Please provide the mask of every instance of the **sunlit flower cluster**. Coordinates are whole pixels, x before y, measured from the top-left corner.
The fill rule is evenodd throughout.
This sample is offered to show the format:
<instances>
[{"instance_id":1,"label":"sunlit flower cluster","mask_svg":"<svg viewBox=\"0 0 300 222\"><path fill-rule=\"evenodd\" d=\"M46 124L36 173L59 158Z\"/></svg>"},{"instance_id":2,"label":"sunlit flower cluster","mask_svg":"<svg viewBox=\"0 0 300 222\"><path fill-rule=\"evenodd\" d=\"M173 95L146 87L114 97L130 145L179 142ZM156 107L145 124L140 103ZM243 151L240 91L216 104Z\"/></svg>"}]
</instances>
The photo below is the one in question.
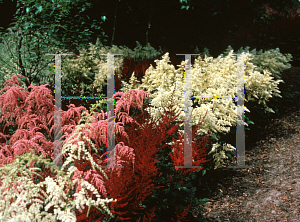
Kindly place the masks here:
<instances>
[{"instance_id":1,"label":"sunlit flower cluster","mask_svg":"<svg viewBox=\"0 0 300 222\"><path fill-rule=\"evenodd\" d=\"M237 60L229 46L226 56L221 55L217 58L207 57L207 55L203 58L199 56L192 65L192 82L191 86L192 94L196 99L193 103L190 99L188 105L196 105L196 108L192 109L192 125L196 125L203 117L208 110L206 117L201 127L198 131L198 135L206 135L209 129L216 133L228 133L231 126L237 124L237 114L242 115L243 110L250 112L246 106L242 107L235 105L234 100L238 96L237 91L237 83L238 85L237 72L238 69ZM174 89L174 102L176 106L181 112L177 120L184 120L185 116L184 108L185 104L184 92L185 76L185 62L182 62L177 71L174 66L169 64L169 55L167 52L160 60L155 60L157 65L155 70L151 65L147 70L141 84L132 85L137 82L136 76L132 75L129 85L123 82L124 86L121 90L125 92L133 88L150 92L152 100L151 105L147 110L151 113L151 117L155 119L160 117L159 111L162 112L163 108L167 106L167 101L169 101ZM243 61L239 59L239 64L244 63L244 81L246 96L245 101L257 100L258 104L262 104L266 112L275 112L265 104L273 96L280 96L278 88L278 84L282 81L278 73L284 69L290 68L290 64L286 65L281 63L290 61L291 55L289 54L285 56L279 53L277 49L268 51L264 53L259 52L259 56L256 57L256 52L252 50L251 55L240 50L239 53L243 53ZM215 162L220 162L219 156L215 155ZM277 80L274 80L271 71L275 73ZM268 66L265 64L270 64L269 60L272 60L272 65ZM221 97L228 97L232 99L224 99ZM179 126L183 129L184 123ZM230 145L231 151L234 147ZM255 60L255 65L251 62ZM260 63L264 65L262 69ZM208 99L202 97L210 97ZM247 123L242 123L247 126Z\"/></svg>"},{"instance_id":2,"label":"sunlit flower cluster","mask_svg":"<svg viewBox=\"0 0 300 222\"><path fill-rule=\"evenodd\" d=\"M18 157L12 164L6 164L0 168L2 183L0 189L0 221L28 221L51 222L59 220L62 221L76 221L75 207L81 212L86 206L101 206L108 214L112 216L110 211L106 204L115 200L106 198L104 199L100 198L100 194L94 186L81 178L74 179L73 174L78 175L79 171L76 167L70 166L66 173L60 169L53 168L57 173L56 180L48 176L43 183L34 184L32 180L27 178L32 178L32 173L38 174L32 171L39 168L32 168L28 169L25 164L25 160L30 163L35 160L48 166L50 165L49 160L31 153L27 153ZM86 128L85 124L76 126L74 134L67 141L63 148L62 153L68 152L69 156L63 166L63 168L76 159L80 160L80 157L74 155L75 150L84 151L88 156L83 158L90 161L94 170L96 166L107 178L105 173L98 164L95 163L83 142L79 140L77 146L72 143L77 140L75 137L81 134L77 131L82 127ZM79 192L74 194L73 197L66 195L65 191L77 186ZM91 191L98 197L96 201L87 195L87 190ZM54 213L49 213L48 209L54 205ZM46 187L46 193L40 188ZM10 183L15 184L10 188ZM38 197L42 198L43 201L37 198ZM43 195L39 195L40 191ZM12 199L14 200L11 204Z\"/></svg>"}]
</instances>

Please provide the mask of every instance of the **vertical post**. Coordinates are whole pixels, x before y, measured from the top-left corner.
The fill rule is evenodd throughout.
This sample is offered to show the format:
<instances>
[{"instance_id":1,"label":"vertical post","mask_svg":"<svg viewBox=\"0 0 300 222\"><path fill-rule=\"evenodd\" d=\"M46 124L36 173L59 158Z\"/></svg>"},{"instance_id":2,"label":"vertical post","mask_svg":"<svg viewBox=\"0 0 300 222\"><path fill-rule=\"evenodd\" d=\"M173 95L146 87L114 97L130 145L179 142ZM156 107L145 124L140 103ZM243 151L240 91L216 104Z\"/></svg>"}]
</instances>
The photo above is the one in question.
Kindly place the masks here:
<instances>
[{"instance_id":1,"label":"vertical post","mask_svg":"<svg viewBox=\"0 0 300 222\"><path fill-rule=\"evenodd\" d=\"M184 166L176 166L176 168L197 168L197 166L192 166L192 135L191 118L192 112L191 108L192 102L190 99L191 91L191 79L192 75L191 70L191 55L199 55L197 54L175 54L178 55L184 55L187 62L185 65L185 71L186 75L185 77L186 81L185 86L185 96L184 94L185 101L184 112L185 110L184 131ZM238 78L237 83L238 81L238 89L237 93L238 95L237 104L238 102L237 109L237 119L241 121L237 121L237 135L236 139L237 147L237 158L238 163L237 166L229 166L229 168L252 168L252 166L245 166L245 143L244 120L244 79L243 74L244 74L243 70L244 64L244 55L241 56L242 60L243 61L239 60L240 53L238 55L237 72ZM228 99L233 98L230 96L219 97L222 98ZM203 98L212 98L210 97L200 97ZM242 161L238 161L239 159Z\"/></svg>"},{"instance_id":2,"label":"vertical post","mask_svg":"<svg viewBox=\"0 0 300 222\"><path fill-rule=\"evenodd\" d=\"M61 138L62 132L62 128L61 107L61 55L72 55L70 54L45 54L48 55L55 55L55 104L54 125L54 160L55 166L53 167L60 168L62 167L62 160L61 153L62 143Z\"/></svg>"},{"instance_id":3,"label":"vertical post","mask_svg":"<svg viewBox=\"0 0 300 222\"><path fill-rule=\"evenodd\" d=\"M113 99L113 95L115 94L115 90L114 71L114 55L123 55L121 54L107 54L107 68L108 69L107 76L107 151L108 155L107 160L108 161L107 166L101 166L99 167L106 168L123 168L123 166L115 166L114 158L115 140L115 128L114 103L115 99ZM106 55L106 54L99 54L102 55ZM113 117L113 119L110 118ZM112 151L112 153L109 152Z\"/></svg>"},{"instance_id":4,"label":"vertical post","mask_svg":"<svg viewBox=\"0 0 300 222\"><path fill-rule=\"evenodd\" d=\"M242 54L243 55L238 54L237 59L237 132L236 137L237 159L237 165L235 166L228 166L228 168L253 168L253 166L245 166L245 140L244 119L244 97L245 99L244 90L244 55Z\"/></svg>"},{"instance_id":5,"label":"vertical post","mask_svg":"<svg viewBox=\"0 0 300 222\"><path fill-rule=\"evenodd\" d=\"M185 90L184 99L185 97L184 108L185 113L184 128L185 133L184 136L184 166L176 166L176 168L200 168L200 166L192 166L192 132L191 119L192 111L191 107L192 103L190 99L191 93L191 78L192 74L191 69L191 55L200 55L198 54L175 54L178 55L185 55L185 59L187 62L185 66L186 75ZM114 72L114 55L123 55L121 54L100 54L103 55L107 55L107 67L108 71L107 76L107 89L108 93L107 100L107 133L108 137L107 141L108 165L101 167L106 168L122 168L122 166L115 166L114 161L114 156L115 138L114 134L115 122L114 120L110 120L114 111L113 95L115 91ZM239 58L240 58L238 53L238 69L237 76L238 74L237 119L241 121L237 121L237 136L236 140L237 146L237 166L229 166L229 168L252 168L252 166L245 166L245 143L244 120L244 95L243 91L244 85L243 71L244 61L244 55L242 55L242 62ZM49 55L55 55L55 117L54 140L54 161L57 168L62 166L61 150L62 144L61 137L62 131L61 108L61 55L72 55L70 54L46 54ZM232 98L227 96L222 98ZM88 97L91 98L99 98L97 97ZM74 98L72 97L64 97L67 98ZM210 98L208 97L200 97L203 98ZM111 155L110 151L113 151ZM79 98L73 97L77 99Z\"/></svg>"},{"instance_id":6,"label":"vertical post","mask_svg":"<svg viewBox=\"0 0 300 222\"><path fill-rule=\"evenodd\" d=\"M184 55L187 62L185 65L185 74L186 72L185 81L186 79L184 86L184 99L185 97L184 106L185 115L184 122L184 166L175 166L175 168L203 168L200 166L192 166L192 128L191 124L192 108L191 109L192 102L190 98L192 92L191 85L192 74L191 69L191 55L200 55L198 54L175 54L178 55Z\"/></svg>"},{"instance_id":7,"label":"vertical post","mask_svg":"<svg viewBox=\"0 0 300 222\"><path fill-rule=\"evenodd\" d=\"M73 55L71 54L45 54L48 55L55 55L55 101L54 130L54 160L56 168L61 168L63 164L62 161L62 143L61 138L62 134L61 101L62 96L61 95L61 55ZM108 147L107 152L112 151L115 146L114 128L115 124L115 120L108 121L114 112L114 101L113 97L115 88L114 75L114 55L123 55L121 54L100 54L103 55L107 55L108 60L107 61L107 67L108 71L107 76L107 82L108 82L107 86L108 94L107 98L109 98L107 102L107 106L108 108L107 112L108 116L107 121L108 133L107 131L108 139ZM121 166L115 166L114 161L114 150L113 153L108 155L108 166L100 166L104 168L109 168L113 165L113 168L124 168ZM83 99L80 97L71 97L65 96L62 98L69 99ZM100 99L104 97L85 97L83 98Z\"/></svg>"}]
</instances>

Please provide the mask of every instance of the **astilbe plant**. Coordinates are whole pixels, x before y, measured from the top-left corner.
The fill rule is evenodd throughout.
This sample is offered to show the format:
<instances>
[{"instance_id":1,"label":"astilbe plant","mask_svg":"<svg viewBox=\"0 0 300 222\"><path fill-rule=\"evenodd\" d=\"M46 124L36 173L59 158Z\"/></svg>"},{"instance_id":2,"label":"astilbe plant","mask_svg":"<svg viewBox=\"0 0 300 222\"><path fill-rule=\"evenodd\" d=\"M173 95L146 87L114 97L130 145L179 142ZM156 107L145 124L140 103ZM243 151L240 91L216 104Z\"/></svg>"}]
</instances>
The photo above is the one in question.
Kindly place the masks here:
<instances>
[{"instance_id":1,"label":"astilbe plant","mask_svg":"<svg viewBox=\"0 0 300 222\"><path fill-rule=\"evenodd\" d=\"M148 58L149 56L147 58L147 54L145 51L144 59L142 62L141 58L139 61L136 57L135 59L131 58L130 59L129 52L127 58L123 59L123 64L121 69L122 75L122 83L118 81L120 80L116 74L116 81L115 83L116 91L120 91L121 87L120 86L130 81L131 77L131 75L133 75L141 82L142 77L144 77L147 69L151 66L155 68L156 68L156 64L154 60L156 58L151 58L153 57ZM171 64L175 64L176 61L178 64L178 57L176 60L176 55L172 54L170 60ZM164 51L166 50L165 48Z\"/></svg>"},{"instance_id":2,"label":"astilbe plant","mask_svg":"<svg viewBox=\"0 0 300 222\"><path fill-rule=\"evenodd\" d=\"M205 56L204 60L200 56L195 60L191 70L192 90L194 101L190 103L193 108L192 117L192 125L196 124L200 116L207 112L207 116L201 128L197 132L198 135L205 134L211 129L214 135L219 133L226 134L230 131L230 127L236 125L237 121L242 122L236 119L237 114L240 114L245 111L250 112L250 110L246 107L237 106L233 100L221 99L215 99L219 97L229 96L233 98L237 98L237 64L242 64L242 59L237 62L232 49L226 57L219 56L215 59ZM167 64L170 62L168 52L160 60L155 60L157 64L156 69L151 66L146 72L142 80L142 84L138 84L133 74L130 80L131 86L124 83L123 92L133 88L140 90L145 90L151 93L151 110L150 108L151 117L155 119L159 117L158 111L162 109L160 102L165 106L169 99L176 81L178 87L174 95L175 99L175 106L180 108L181 110L178 120L182 120L184 116L184 112L183 108L184 100L183 94L185 85L185 62L182 62L177 71L174 66ZM251 62L251 56L244 54L244 63L245 71L244 80L246 101L253 100L263 107L265 112L275 112L265 104L271 98L275 96L281 97L277 85L283 80L274 80L271 72L263 69L263 73L256 71L256 67ZM215 147L221 147L211 151L221 154L222 150L228 150L228 145L230 146L230 153L236 149L230 144L221 146L215 143ZM224 163L224 155L214 155L215 169ZM276 60L274 59L264 58L260 57L259 59L269 63ZM285 56L281 54L279 55L286 63L291 55L286 55L288 58L284 60ZM203 96L214 98L206 100L202 98ZM273 66L281 66L281 64L272 65L272 70L276 70ZM248 123L244 122L244 123L247 127ZM182 123L179 127L183 127ZM135 87L132 83L136 84Z\"/></svg>"},{"instance_id":3,"label":"astilbe plant","mask_svg":"<svg viewBox=\"0 0 300 222\"><path fill-rule=\"evenodd\" d=\"M1 122L4 122L3 130L0 136L4 138L6 142L1 144L0 155L1 175L0 186L1 204L0 217L2 221L29 221L35 219L39 221L55 221L56 219L64 221L76 221L75 208L86 205L101 205L110 214L109 210L104 204L113 200L102 199L94 186L79 178L74 180L73 175L79 172L74 166L69 168L67 174L59 170L51 175L53 178L49 176L51 170L46 168L50 164L44 159L48 157L54 160L53 146L53 142L47 140L44 134L52 135L54 126L49 131L49 127L53 121L54 109L50 91L43 86L35 87L29 86L34 89L29 95L19 84L17 76L13 76L11 80L6 81L6 85L0 92L7 90L4 94L0 96L0 105L2 113ZM42 179L29 175L22 166L23 160L27 161L25 168L28 167L35 171L40 169L32 168L45 165ZM77 123L80 119L80 111L84 107L80 107L67 114L72 114L68 117L63 111L62 116L63 125L69 123L72 116ZM4 135L5 129L8 125L13 123L13 118L19 128L8 135ZM77 189L73 199L66 195L69 187L77 184L81 190ZM85 197L86 188L94 192L92 193L98 197L96 201ZM97 190L105 191L103 184L97 184ZM76 146L72 145L72 151L76 151ZM63 128L69 129L73 125L68 125ZM71 152L69 159L74 157ZM13 189L20 185L19 190ZM37 153L40 158L36 159ZM44 133L38 132L45 130ZM34 156L27 156L31 154ZM59 186L55 183L58 182Z\"/></svg>"},{"instance_id":4,"label":"astilbe plant","mask_svg":"<svg viewBox=\"0 0 300 222\"><path fill-rule=\"evenodd\" d=\"M128 57L124 59L123 64L121 69L122 73L122 80L125 80L123 81L128 82L131 76L129 76L133 73L139 80L145 75L145 71L149 68L150 65L148 64L149 62L149 58L147 62L147 58L146 54L143 62L137 61L133 61L133 60L129 58L129 54L128 53ZM120 90L122 87L121 81L118 79L116 79L116 91L120 91ZM154 63L153 61L152 63Z\"/></svg>"},{"instance_id":5,"label":"astilbe plant","mask_svg":"<svg viewBox=\"0 0 300 222\"><path fill-rule=\"evenodd\" d=\"M7 90L0 98L0 104L3 114L1 121L14 119L20 129L9 135L0 134L5 138L6 144L1 146L1 160L2 172L10 173L17 170L16 166L21 162L22 158L28 160L25 166L35 170L34 166L43 169L41 179L31 176L32 182L28 181L30 176L21 177L16 181L8 176L2 176L6 180L0 184L5 191L2 195L9 200L10 208L5 208L6 215L0 215L7 218L10 210L14 218L40 219L44 215L43 221L58 219L74 221L74 209L77 216L77 221L88 221L99 220L96 210L99 203L111 216L107 207L102 204L113 200L100 200L98 190L104 197L115 196L115 191L120 190L118 194L122 197L117 200L117 204L112 212L117 215L118 220L131 220L128 211L139 210L138 203L143 201L155 187L151 182L156 170L154 166L155 162L148 157L152 150L145 150L140 154L143 158L143 165L134 166L134 155L130 147L117 144L116 148L117 158L116 165L124 164L123 173L105 170L110 177L107 182L101 175L106 175L96 163L102 164L101 158L105 157L105 153L100 156L93 153L89 144L89 152L85 149L85 145L94 140L97 148L92 144L96 152L105 141L106 137L104 113L98 115L99 121L91 124L94 131L88 134L89 123L80 125L80 112L85 108L70 106L67 112L62 111L62 120L64 135L67 139L64 143L62 152L65 158L64 167L70 164L66 178L64 172L60 171L55 175L46 165L52 165L41 159L37 160L22 154L26 153L37 154L42 154L44 158L54 159L53 142L46 140L53 138L53 126L49 129L53 120L53 99L48 89L43 86L34 87L30 94L17 86L13 86L13 83L19 85L17 77L13 76L1 92ZM117 105L116 114L121 107L128 110L131 104L138 105L132 102L134 98L141 105L146 94L143 90L134 94L135 89L123 95ZM15 196L6 192L8 188L4 186L12 179L12 187L16 187L18 183L22 183L21 190L23 195L17 192ZM120 116L124 125L125 121L134 123L133 119L121 111ZM54 200L43 203L41 193L45 195L50 192ZM123 126L117 121L116 126L117 132L126 137ZM56 188L68 194L61 199L53 192ZM94 192L85 193L94 196L87 200L84 195L85 187ZM133 182L142 186L143 190L130 186ZM104 190L108 183L114 192L110 193ZM155 215L153 211L142 216L150 218ZM133 168L142 173L141 175L131 174ZM20 198L13 203L12 196ZM137 197L126 200L127 195ZM88 209L83 207L84 202L89 205ZM71 192L75 198L68 198ZM60 205L64 210L56 210ZM58 187L53 179L60 183ZM46 212L40 213L41 210L48 211L48 215ZM120 184L126 191L119 188ZM33 202L23 202L29 199ZM6 201L2 206L8 206ZM97 201L92 200L96 195ZM35 132L39 130L45 133ZM20 171L16 174L20 177ZM4 125L5 129L9 122ZM83 133L78 131L84 129ZM40 189L33 189L32 186ZM95 208L90 208L93 204Z\"/></svg>"},{"instance_id":6,"label":"astilbe plant","mask_svg":"<svg viewBox=\"0 0 300 222\"><path fill-rule=\"evenodd\" d=\"M122 46L118 47L114 45L110 48L104 47L98 40L95 45L91 43L88 49L80 50L79 55L73 56L68 56L63 59L62 67L62 81L66 83L62 86L62 95L72 96L76 95L85 96L98 96L106 93L107 75L107 55L99 55L108 53L117 54L121 53L128 57L124 63L123 56L114 56L115 78L115 87L117 92L121 87L121 82L122 78L126 80L128 79L127 75L135 71L136 75L141 70L145 71L149 66L147 63L136 66L133 69L132 65L140 63L143 61L143 56L146 56L149 61L161 54L148 44L147 46L143 47L137 42L137 46L134 51ZM93 102L95 101L91 100L82 101L84 100L67 100L63 105L62 109L65 110L66 106L65 104L69 104L74 103L77 107L82 105L88 109ZM54 81L47 82L52 90L54 89ZM52 72L45 74L52 76ZM129 61L129 65L125 64ZM136 61L132 62L133 58ZM25 85L28 87L29 83Z\"/></svg>"},{"instance_id":7,"label":"astilbe plant","mask_svg":"<svg viewBox=\"0 0 300 222\"><path fill-rule=\"evenodd\" d=\"M134 115L136 120L140 121L141 128L136 128L132 125L124 128L131 139L127 146L135 147L135 150L146 150L151 153L141 158L136 151L136 160L140 160L135 164L140 166L144 165L142 159L149 158L150 154L155 154L155 163L162 175L161 177L153 178L155 184L163 187L158 189L153 190L151 195L149 195L145 201L139 204L146 207L147 212L157 206L155 220L162 221L184 221L194 219L191 214L188 214L189 209L199 212L204 209L199 206L209 199L198 200L195 196L196 194L196 187L193 187L193 181L202 169L203 168L175 168L175 166L184 166L184 136L182 131L178 131L179 125L182 121L174 123L179 114L176 110L171 99L168 108L169 112L164 106L164 112L158 121L153 121L149 113L146 111L139 115L137 113ZM193 126L193 149L192 154L193 162L192 166L200 166L200 164L210 161L205 158L208 152L208 147L209 135L198 137L195 141L196 133L196 129L202 125L200 121L197 125ZM142 168L140 172L136 166L135 173L141 175L146 171ZM111 203L112 206L118 203ZM110 197L116 198L114 195Z\"/></svg>"},{"instance_id":8,"label":"astilbe plant","mask_svg":"<svg viewBox=\"0 0 300 222\"><path fill-rule=\"evenodd\" d=\"M41 129L38 127L44 127L47 134L52 135L54 125L50 130L46 126L50 127L53 122L54 108L52 104L53 100L49 91L45 86L33 87L33 91L29 94L20 87L12 85L15 84L19 85L17 77L15 75L0 92L7 90L0 98L0 104L3 114L1 121L15 118L16 123L20 128L11 135L0 134L6 141L6 145L1 145L0 155L1 157L2 175L5 181L1 180L2 189L7 190L7 181L12 180L14 182L13 187L25 178L21 176L17 182L8 176L3 175L6 170L7 175L18 169L17 165L21 155L29 152L43 154L44 158L49 157L54 160L53 146L53 142L46 140L45 136L40 132L34 132ZM79 186L75 189L76 194L72 195L76 198L70 209L65 209L65 213L54 209L55 201L50 203L46 206L47 201L42 205L35 205L29 206L21 200L31 200L35 194L30 194L30 188L24 187L28 192L22 195L17 194L15 197L19 196L16 205L11 204L12 198L12 194L7 192L1 193L2 197L10 200L9 203L2 203L4 215L0 216L5 219L10 213L14 213L13 218L37 219L43 214L47 216L42 221L54 221L55 217L62 218L65 222L71 211L72 220L76 214L74 214L75 204L77 209L86 203L89 205L103 205L107 200L101 200L98 192L96 192L95 187L83 180L78 178L78 175L84 174L71 165L68 174L73 174L75 169L76 173L74 177L67 175L67 178L73 179L75 184L79 182ZM80 119L80 112L85 108L81 107L75 108L71 106L71 110L67 112L62 112L62 122L64 131L71 130L69 137L74 127ZM87 152L85 149L81 150L84 143L80 140L80 133L75 128L75 135L79 134L76 142L73 138L72 144L68 144L62 147L71 149L71 154L65 163L73 162L76 166L77 161L72 161L72 158L77 159L73 154L78 148L78 160L81 162L80 157L81 151ZM45 180L51 183L47 189L48 193L58 188L53 189L53 182L49 177L50 172L43 172L45 176L41 179L33 178L34 184L42 186ZM94 174L92 183L96 183L96 187L105 195L105 191L102 175ZM97 197L97 201L91 200L87 200L82 194L84 194L84 188L91 189ZM32 168L38 161L31 158L29 163L25 166ZM64 198L62 202L55 197L56 203L59 205L71 201ZM38 213L44 208L50 214ZM94 160L90 158L92 169L95 165ZM46 187L43 187L41 192L45 192ZM4 125L4 129L10 123L8 122ZM122 129L117 126L117 132ZM46 171L51 171L46 168L42 169ZM38 198L32 201L39 202ZM72 184L72 179L67 184ZM89 170L86 174L92 174ZM64 189L64 185L59 188ZM29 207L29 211L24 210ZM109 209L104 206L105 210ZM10 144L7 143L8 138ZM55 215L50 215L54 212ZM13 110L17 112L10 112ZM81 203L77 202L81 200Z\"/></svg>"},{"instance_id":9,"label":"astilbe plant","mask_svg":"<svg viewBox=\"0 0 300 222\"><path fill-rule=\"evenodd\" d=\"M108 196L117 199L117 203L111 206L111 211L115 216L115 220L123 220L132 221L145 217L151 219L151 215L154 216L153 211L156 208L153 208L151 213L145 214L140 213L136 215L132 214L132 211L135 210L139 212L143 210L143 207L137 205L146 198L151 193L153 189L156 189L152 182L152 178L157 176L157 170L154 165L155 162L153 157L150 157L157 151L154 149L140 149L140 147L134 146L133 147L134 154L124 151L124 149L116 152L120 154L117 156L122 156L122 160L124 168L120 170L107 170L106 174L108 175L109 180L105 180ZM131 105L140 109L143 103L143 97L148 94L142 91L131 90L131 91L125 94L116 93L115 96L120 95L115 112L116 115L121 108L128 112ZM101 158L106 157L106 152L100 158L96 155L92 156L95 158L95 162L106 162L101 160ZM123 111L118 116L122 121L124 125L126 120ZM77 215L77 218L85 219L85 221L90 221L90 218L85 218L85 211L81 215ZM107 218L108 215L98 215L97 222ZM127 134L122 134L126 140L128 139ZM95 143L96 147L101 146L101 143ZM140 172L139 174L134 174L133 171ZM140 165L135 163L141 162L143 163ZM99 139L95 138L95 141L100 141ZM125 148L126 147L123 142L121 142ZM110 218L110 222L114 219ZM103 138L106 138L105 133ZM137 101L137 104L133 101ZM118 148L117 144L116 148Z\"/></svg>"}]
</instances>

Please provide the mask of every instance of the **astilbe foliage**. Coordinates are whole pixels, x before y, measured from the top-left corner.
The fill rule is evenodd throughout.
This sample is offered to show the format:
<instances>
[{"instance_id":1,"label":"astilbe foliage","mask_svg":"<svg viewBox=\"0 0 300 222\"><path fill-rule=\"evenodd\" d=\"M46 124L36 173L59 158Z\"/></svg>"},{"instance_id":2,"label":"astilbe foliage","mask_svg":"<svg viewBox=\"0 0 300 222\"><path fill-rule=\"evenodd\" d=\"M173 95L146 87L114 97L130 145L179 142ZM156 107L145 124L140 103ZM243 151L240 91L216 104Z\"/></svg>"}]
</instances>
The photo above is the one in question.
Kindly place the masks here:
<instances>
[{"instance_id":1,"label":"astilbe foliage","mask_svg":"<svg viewBox=\"0 0 300 222\"><path fill-rule=\"evenodd\" d=\"M149 158L149 154L155 155L155 163L162 175L161 177L153 178L154 182L157 186L163 186L159 189L153 190L152 195L147 197L148 198L140 205L145 206L147 211L152 210L155 206L157 207L155 220L162 221L174 221L175 217L177 221L185 221L187 216L192 220L191 215L187 215L190 208L193 203L193 209L200 210L199 206L204 202L195 198L196 189L193 185L192 180L196 178L196 173L202 170L202 168L174 168L177 166L183 166L184 154L183 149L184 137L181 132L178 132L179 125L182 121L175 124L174 121L179 114L175 115L176 112L171 101L167 112L164 106L164 113L159 120L154 122L151 118L149 113L145 111L141 115L135 114L134 118L140 121L141 128L136 128L132 125L124 127L131 140L127 145L135 148L136 156L135 174L141 175L146 171L144 166L145 158ZM194 142L192 156L194 161L192 165L197 166L210 160L204 159L209 150L206 148L209 138L207 135L201 138L199 137ZM148 155L139 157L138 150L147 150ZM199 124L193 127L193 141L196 137L195 133L196 128L201 126L200 121ZM181 133L178 140L177 132ZM139 172L138 166L143 167ZM118 203L110 203L113 205ZM168 143L173 141L173 144ZM112 198L116 198L114 195Z\"/></svg>"}]
</instances>

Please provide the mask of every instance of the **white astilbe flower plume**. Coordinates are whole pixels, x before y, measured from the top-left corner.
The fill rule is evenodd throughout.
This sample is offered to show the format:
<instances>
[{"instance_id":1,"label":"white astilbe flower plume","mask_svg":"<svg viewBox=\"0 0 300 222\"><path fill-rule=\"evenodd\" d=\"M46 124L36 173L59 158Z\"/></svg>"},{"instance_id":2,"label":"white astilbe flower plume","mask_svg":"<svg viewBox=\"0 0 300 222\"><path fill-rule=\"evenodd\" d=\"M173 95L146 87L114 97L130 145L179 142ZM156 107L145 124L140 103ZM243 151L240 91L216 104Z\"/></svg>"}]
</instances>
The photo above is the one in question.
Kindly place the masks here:
<instances>
[{"instance_id":1,"label":"white astilbe flower plume","mask_svg":"<svg viewBox=\"0 0 300 222\"><path fill-rule=\"evenodd\" d=\"M88 213L91 206L95 206L99 210L97 206L101 206L111 217L112 215L106 204L117 200L109 199L101 199L99 193L95 187L83 179L79 178L72 180L74 173L78 174L78 170L75 166L70 166L66 173L60 169L51 168L56 171L57 178L46 177L44 181L34 185L32 180L27 178L32 178L32 173L39 175L34 170L41 170L34 167L27 170L26 161L31 162L35 160L48 166L53 165L49 160L31 153L25 153L17 158L13 163L7 164L0 168L1 178L5 180L0 180L1 184L0 191L0 221L36 221L40 222L67 221L76 221L75 207L81 211L87 206L89 206ZM78 146L72 144L75 140L75 136L79 134L79 129L87 125L79 125L75 129L75 135L71 136L63 147L64 153L68 147L72 150L63 166L63 168L76 159L80 160L80 157L74 155L75 149L83 150L86 154L89 154L81 140L78 141ZM103 170L92 160L90 155L87 155L86 160L90 159L93 169L95 166L102 171L105 177L107 177ZM70 198L69 192L75 186L82 188ZM91 191L98 197L96 201L88 196L87 190ZM54 213L46 212L54 205ZM85 117L83 112L81 121L85 121ZM45 187L46 193L41 189ZM65 190L69 191L67 196ZM38 197L43 200L37 199Z\"/></svg>"},{"instance_id":2,"label":"white astilbe flower plume","mask_svg":"<svg viewBox=\"0 0 300 222\"><path fill-rule=\"evenodd\" d=\"M196 125L201 120L207 111L207 114L201 127L197 132L198 135L207 135L209 128L212 133L228 133L231 126L238 124L248 125L247 123L237 119L237 115L241 116L243 111L250 112L245 105L242 107L236 106L233 100L237 97L237 60L230 45L226 51L215 59L209 56L208 50L206 49L204 58L198 57L194 62L191 68L192 78L190 82L192 90L192 95L196 98L192 103L193 107L192 112L192 126ZM244 69L243 82L246 93L245 101L255 100L265 108L265 112L275 112L265 103L274 96L280 96L278 88L278 84L282 81L279 74L284 69L290 68L289 64L282 64L290 61L291 55L289 54L283 55L279 53L279 49L266 51L265 53L251 51L252 55L248 54L248 47L244 51L241 49L237 52L243 54ZM183 61L177 70L173 65L168 64L170 61L168 52L162 56L162 60L155 60L156 64L155 70L151 64L146 71L141 84L137 84L134 78L132 78L132 84L127 84L123 91L130 89L144 90L150 92L151 104L147 109L154 121L160 117L159 110L162 111L167 104L175 86L174 101L175 107L182 111L176 120L180 121L184 120L185 116L184 106L185 100L185 87L188 82L185 78L185 62ZM220 151L219 155L214 155L214 160L219 167L225 154ZM228 146L227 150L234 151L233 146ZM184 123L179 125L183 129ZM218 150L215 145L213 149ZM242 64L241 59L239 64ZM276 80L273 80L274 76Z\"/></svg>"}]
</instances>

